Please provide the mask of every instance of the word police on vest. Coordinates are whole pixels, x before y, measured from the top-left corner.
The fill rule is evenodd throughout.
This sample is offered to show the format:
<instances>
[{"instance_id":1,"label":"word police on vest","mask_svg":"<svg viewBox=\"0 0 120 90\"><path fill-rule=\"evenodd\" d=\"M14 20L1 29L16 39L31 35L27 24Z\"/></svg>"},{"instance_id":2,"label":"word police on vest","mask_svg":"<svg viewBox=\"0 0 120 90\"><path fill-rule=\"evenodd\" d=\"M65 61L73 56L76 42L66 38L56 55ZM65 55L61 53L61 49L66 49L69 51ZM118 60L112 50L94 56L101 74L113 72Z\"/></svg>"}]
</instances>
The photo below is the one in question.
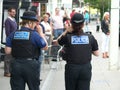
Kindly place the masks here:
<instances>
[{"instance_id":1,"label":"word police on vest","mask_svg":"<svg viewBox=\"0 0 120 90\"><path fill-rule=\"evenodd\" d=\"M15 31L14 38L14 39L18 39L29 40L30 32L23 31L19 32L20 31L16 32Z\"/></svg>"},{"instance_id":2,"label":"word police on vest","mask_svg":"<svg viewBox=\"0 0 120 90\"><path fill-rule=\"evenodd\" d=\"M73 36L71 37L72 41L71 39L71 44L89 44L89 40L88 36Z\"/></svg>"}]
</instances>

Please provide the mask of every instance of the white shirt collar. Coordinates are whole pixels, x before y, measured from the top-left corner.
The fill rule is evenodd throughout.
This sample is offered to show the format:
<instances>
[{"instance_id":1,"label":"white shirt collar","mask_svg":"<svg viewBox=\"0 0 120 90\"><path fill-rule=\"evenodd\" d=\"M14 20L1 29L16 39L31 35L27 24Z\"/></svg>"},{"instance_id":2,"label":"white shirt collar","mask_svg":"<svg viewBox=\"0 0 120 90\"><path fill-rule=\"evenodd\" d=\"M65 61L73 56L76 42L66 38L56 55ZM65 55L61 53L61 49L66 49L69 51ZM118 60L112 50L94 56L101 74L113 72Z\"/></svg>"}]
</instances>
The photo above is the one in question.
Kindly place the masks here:
<instances>
[{"instance_id":1,"label":"white shirt collar","mask_svg":"<svg viewBox=\"0 0 120 90\"><path fill-rule=\"evenodd\" d=\"M9 16L7 17L13 21L15 21L15 18L13 18Z\"/></svg>"}]
</instances>

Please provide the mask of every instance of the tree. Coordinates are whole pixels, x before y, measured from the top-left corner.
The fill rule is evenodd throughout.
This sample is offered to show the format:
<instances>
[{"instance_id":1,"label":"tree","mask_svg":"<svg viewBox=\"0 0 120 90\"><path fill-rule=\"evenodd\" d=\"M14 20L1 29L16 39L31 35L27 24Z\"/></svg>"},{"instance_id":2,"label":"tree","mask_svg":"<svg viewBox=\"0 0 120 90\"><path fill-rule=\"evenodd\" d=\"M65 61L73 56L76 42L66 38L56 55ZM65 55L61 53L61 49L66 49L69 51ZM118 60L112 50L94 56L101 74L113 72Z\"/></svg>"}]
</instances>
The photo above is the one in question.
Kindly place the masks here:
<instances>
[{"instance_id":1,"label":"tree","mask_svg":"<svg viewBox=\"0 0 120 90\"><path fill-rule=\"evenodd\" d=\"M97 8L100 12L101 18L102 20L102 17L105 11L106 13L106 11L110 12L111 2L111 0L84 0L85 3L89 3L90 6L94 8Z\"/></svg>"}]
</instances>

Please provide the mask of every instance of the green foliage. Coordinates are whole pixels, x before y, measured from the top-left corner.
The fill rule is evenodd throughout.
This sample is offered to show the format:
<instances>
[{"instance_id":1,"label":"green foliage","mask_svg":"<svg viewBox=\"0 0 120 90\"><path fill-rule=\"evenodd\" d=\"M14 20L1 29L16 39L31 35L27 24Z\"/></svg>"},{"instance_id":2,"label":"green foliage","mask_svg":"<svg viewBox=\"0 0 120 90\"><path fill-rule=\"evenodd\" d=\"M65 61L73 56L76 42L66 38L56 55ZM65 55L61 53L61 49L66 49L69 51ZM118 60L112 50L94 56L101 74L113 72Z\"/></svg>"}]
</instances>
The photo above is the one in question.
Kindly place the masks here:
<instances>
[{"instance_id":1,"label":"green foliage","mask_svg":"<svg viewBox=\"0 0 120 90\"><path fill-rule=\"evenodd\" d=\"M94 8L96 8L100 11L101 17L102 18L104 12L108 11L109 12L110 12L111 2L111 0L84 0L85 3L89 3L90 6Z\"/></svg>"}]
</instances>

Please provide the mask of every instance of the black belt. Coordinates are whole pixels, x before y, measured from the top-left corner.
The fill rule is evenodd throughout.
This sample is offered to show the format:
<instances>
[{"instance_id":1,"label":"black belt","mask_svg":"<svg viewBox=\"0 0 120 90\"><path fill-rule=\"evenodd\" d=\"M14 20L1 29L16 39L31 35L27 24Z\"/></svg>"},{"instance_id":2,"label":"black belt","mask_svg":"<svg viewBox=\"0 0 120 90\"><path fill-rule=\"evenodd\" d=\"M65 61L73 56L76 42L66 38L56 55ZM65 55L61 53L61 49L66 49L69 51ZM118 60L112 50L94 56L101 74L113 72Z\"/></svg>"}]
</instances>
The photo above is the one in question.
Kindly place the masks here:
<instances>
[{"instance_id":1,"label":"black belt","mask_svg":"<svg viewBox=\"0 0 120 90\"><path fill-rule=\"evenodd\" d=\"M71 62L67 62L67 64L73 64L78 65L82 65L90 63L89 60L88 62L80 63Z\"/></svg>"},{"instance_id":2,"label":"black belt","mask_svg":"<svg viewBox=\"0 0 120 90\"><path fill-rule=\"evenodd\" d=\"M25 60L36 60L38 59L32 58L16 58L14 59Z\"/></svg>"},{"instance_id":3,"label":"black belt","mask_svg":"<svg viewBox=\"0 0 120 90\"><path fill-rule=\"evenodd\" d=\"M34 60L36 59L30 58L26 58L26 60Z\"/></svg>"}]
</instances>

